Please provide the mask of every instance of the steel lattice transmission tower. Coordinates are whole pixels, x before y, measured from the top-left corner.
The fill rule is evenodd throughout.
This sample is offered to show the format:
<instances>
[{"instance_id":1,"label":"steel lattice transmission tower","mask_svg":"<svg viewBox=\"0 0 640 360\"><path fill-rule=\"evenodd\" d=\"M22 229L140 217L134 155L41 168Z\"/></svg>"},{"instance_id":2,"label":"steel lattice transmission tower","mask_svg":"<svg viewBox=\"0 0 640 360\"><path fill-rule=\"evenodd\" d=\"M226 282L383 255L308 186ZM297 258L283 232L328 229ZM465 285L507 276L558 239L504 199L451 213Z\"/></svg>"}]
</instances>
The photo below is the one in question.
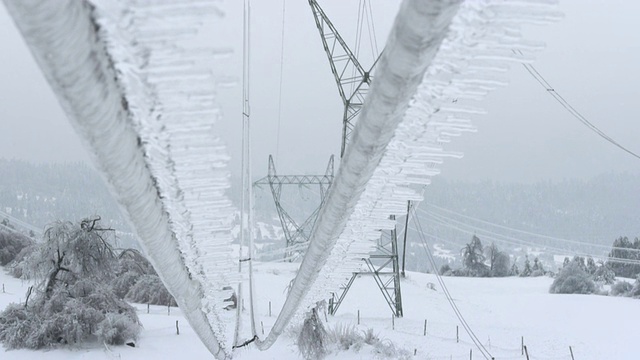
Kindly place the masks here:
<instances>
[{"instance_id":1,"label":"steel lattice transmission tower","mask_svg":"<svg viewBox=\"0 0 640 360\"><path fill-rule=\"evenodd\" d=\"M373 72L380 56L376 56L371 67L368 71L364 68L316 0L309 0L310 5L324 48L344 106L341 153L341 157L344 155L357 117L363 105L371 83ZM367 267L366 271L354 273L349 281L341 289L341 294L332 294L329 306L330 313L335 314L356 278L364 275L373 277L395 317L403 317L397 238L397 232L395 228L389 233L383 232L378 244L376 252L363 259Z\"/></svg>"},{"instance_id":2,"label":"steel lattice transmission tower","mask_svg":"<svg viewBox=\"0 0 640 360\"><path fill-rule=\"evenodd\" d=\"M331 156L324 175L277 175L275 165L272 156L269 155L268 175L254 183L255 186L266 185L270 187L276 208L284 233L286 241L286 247L284 259L290 261L294 259L295 255L304 252L307 243L317 219L320 210L324 203L327 192L333 181L334 175L334 155ZM284 186L292 186L290 185L305 186L316 185L319 187L320 203L308 217L301 223L296 222L283 206L281 200L282 191Z\"/></svg>"},{"instance_id":3,"label":"steel lattice transmission tower","mask_svg":"<svg viewBox=\"0 0 640 360\"><path fill-rule=\"evenodd\" d=\"M317 27L320 33L324 49L328 57L331 69L336 81L337 85L344 107L342 137L340 157L343 157L352 131L355 125L355 121L363 105L371 83L371 74L380 56L378 56L371 67L368 71L363 67L322 9L315 0L309 0L314 16Z\"/></svg>"}]
</instances>

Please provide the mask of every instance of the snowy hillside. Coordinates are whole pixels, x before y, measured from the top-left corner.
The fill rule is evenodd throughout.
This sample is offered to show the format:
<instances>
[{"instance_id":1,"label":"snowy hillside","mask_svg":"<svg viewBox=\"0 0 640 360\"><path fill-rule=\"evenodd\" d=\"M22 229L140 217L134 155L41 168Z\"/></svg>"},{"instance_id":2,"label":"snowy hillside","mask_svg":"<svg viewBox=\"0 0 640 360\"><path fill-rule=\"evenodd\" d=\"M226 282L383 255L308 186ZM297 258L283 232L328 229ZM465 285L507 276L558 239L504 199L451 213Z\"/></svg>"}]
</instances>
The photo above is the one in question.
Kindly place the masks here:
<instances>
[{"instance_id":1,"label":"snowy hillside","mask_svg":"<svg viewBox=\"0 0 640 360\"><path fill-rule=\"evenodd\" d=\"M584 360L614 359L618 360L637 359L637 351L632 332L640 315L640 302L634 299L591 295L553 295L548 293L551 278L456 278L444 277L446 284L467 322L495 359L526 359L521 354L521 337L523 337L531 359L571 359L569 345L573 350L575 359ZM405 318L395 319L394 330L389 310L371 277L358 279L336 316L328 318L328 326L332 328L339 324L356 326L361 331L371 328L383 339L387 339L410 354L409 359L469 359L470 349L474 360L482 357L460 325L460 341L456 343L456 327L459 323L439 286L431 291L429 283L437 284L435 275L409 272L402 284ZM73 350L28 351L20 350L1 352L0 358L5 360L50 359L192 359L211 358L209 353L175 307L168 316L166 307L152 306L148 315L146 305L137 305L144 328L135 348L123 346L106 349L102 344L89 345ZM285 289L294 273L295 264L258 263L256 267L258 291L257 311L266 333L272 324L285 298ZM261 352L253 348L239 350L236 354L237 359L300 359L292 338L287 333L268 352ZM0 280L6 291L0 294L0 308L4 308L9 302L23 301L28 285L7 275L2 270ZM332 354L328 359L375 359L374 349L366 345L359 352L351 351ZM427 322L427 336L423 336L425 319ZM180 329L180 335L176 335L176 320ZM272 306L272 317L269 316L269 300ZM357 325L358 310L361 324Z\"/></svg>"}]
</instances>

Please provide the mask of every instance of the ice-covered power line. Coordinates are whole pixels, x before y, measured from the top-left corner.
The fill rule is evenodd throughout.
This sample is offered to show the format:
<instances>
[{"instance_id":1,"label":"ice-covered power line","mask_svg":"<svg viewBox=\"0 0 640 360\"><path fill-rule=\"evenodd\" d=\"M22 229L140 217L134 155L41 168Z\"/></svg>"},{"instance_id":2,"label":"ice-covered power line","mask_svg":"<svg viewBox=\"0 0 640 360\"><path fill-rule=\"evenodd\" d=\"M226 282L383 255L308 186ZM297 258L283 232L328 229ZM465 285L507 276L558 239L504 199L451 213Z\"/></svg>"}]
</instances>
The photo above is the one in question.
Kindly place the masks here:
<instances>
[{"instance_id":1,"label":"ice-covered power line","mask_svg":"<svg viewBox=\"0 0 640 360\"><path fill-rule=\"evenodd\" d=\"M522 65L531 76L564 108L574 117L584 125L599 136L610 143L634 157L640 160L640 155L621 144L605 133L589 120L566 100L537 70L533 65L524 63ZM523 54L520 50L514 50L515 53Z\"/></svg>"}]
</instances>

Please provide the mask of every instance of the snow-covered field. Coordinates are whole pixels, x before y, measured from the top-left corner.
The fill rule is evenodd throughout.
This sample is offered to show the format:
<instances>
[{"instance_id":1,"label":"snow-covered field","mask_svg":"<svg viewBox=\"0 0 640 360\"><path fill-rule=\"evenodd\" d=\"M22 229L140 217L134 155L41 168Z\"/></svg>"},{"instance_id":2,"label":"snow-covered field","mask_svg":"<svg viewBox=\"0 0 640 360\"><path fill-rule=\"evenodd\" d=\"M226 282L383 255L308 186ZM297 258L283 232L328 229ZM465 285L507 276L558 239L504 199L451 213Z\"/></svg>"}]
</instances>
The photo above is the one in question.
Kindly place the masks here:
<instances>
[{"instance_id":1,"label":"snow-covered field","mask_svg":"<svg viewBox=\"0 0 640 360\"><path fill-rule=\"evenodd\" d=\"M640 354L633 340L640 315L640 300L592 295L554 295L547 292L552 279L546 277L489 279L444 277L446 283L460 310L478 337L496 359L526 359L521 354L521 337L523 337L531 359L571 359L569 349L571 345L576 360L640 359ZM381 338L389 340L413 354L415 359L469 359L469 351L473 348L473 359L483 359L460 325L460 342L456 343L456 328L459 324L433 274L408 273L402 285L405 318L395 320L395 329L392 329L391 313L371 278L363 277L357 280L336 316L328 318L329 327L339 324L353 325L362 331L372 327ZM53 359L200 359L212 358L176 308L171 308L171 315L167 315L167 307L152 306L148 315L146 305L137 305L144 328L135 348L92 345L72 350L28 351L24 350L0 351L0 360ZM295 264L258 264L256 268L258 301L257 312L267 332L284 300L284 291L295 271ZM268 352L261 352L253 348L237 351L237 359L299 359L292 337L284 336ZM5 292L0 294L0 308L4 308L9 302L23 301L28 285L0 271L0 281L5 287ZM351 351L331 355L329 359L371 359L374 355L371 348L364 348L359 352ZM273 316L268 316L269 300L272 304ZM361 325L356 326L358 309L361 317ZM427 319L427 336L423 336L423 327ZM179 321L180 335L176 335L176 321ZM429 289L429 283L434 283L436 290Z\"/></svg>"}]
</instances>

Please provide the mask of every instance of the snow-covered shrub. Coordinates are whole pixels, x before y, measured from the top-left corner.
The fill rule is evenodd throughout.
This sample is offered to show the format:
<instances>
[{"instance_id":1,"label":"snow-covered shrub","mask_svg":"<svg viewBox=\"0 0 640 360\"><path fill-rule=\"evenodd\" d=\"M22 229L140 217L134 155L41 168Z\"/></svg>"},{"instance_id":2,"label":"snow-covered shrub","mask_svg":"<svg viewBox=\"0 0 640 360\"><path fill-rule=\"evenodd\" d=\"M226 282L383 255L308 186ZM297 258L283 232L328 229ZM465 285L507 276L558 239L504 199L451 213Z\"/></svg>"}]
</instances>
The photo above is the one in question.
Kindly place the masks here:
<instances>
[{"instance_id":1,"label":"snow-covered shrub","mask_svg":"<svg viewBox=\"0 0 640 360\"><path fill-rule=\"evenodd\" d=\"M565 266L557 275L550 288L550 293L567 294L587 294L594 293L596 290L595 284L591 278L583 268L577 263L572 261L569 265Z\"/></svg>"},{"instance_id":2,"label":"snow-covered shrub","mask_svg":"<svg viewBox=\"0 0 640 360\"><path fill-rule=\"evenodd\" d=\"M168 291L160 279L157 275L141 275L136 282L127 293L125 298L132 302L159 305L167 305L176 306L176 303L173 297Z\"/></svg>"},{"instance_id":3,"label":"snow-covered shrub","mask_svg":"<svg viewBox=\"0 0 640 360\"><path fill-rule=\"evenodd\" d=\"M111 229L101 229L97 220L84 220L79 224L72 224L68 222L58 222L52 225L45 231L44 242L37 245L34 251L25 258L23 270L31 277L39 282L35 288L27 294L27 301L22 305L10 305L0 315L0 339L7 348L27 348L36 349L95 340L110 342L119 337L134 338L140 329L135 309L127 303L115 296L109 284L115 273L117 262L110 245L106 240ZM111 328L103 321L111 314L128 317L129 321L127 326L122 325L123 321L115 321ZM98 324L102 324L98 333Z\"/></svg>"},{"instance_id":4,"label":"snow-covered shrub","mask_svg":"<svg viewBox=\"0 0 640 360\"><path fill-rule=\"evenodd\" d=\"M627 296L630 291L632 290L633 286L631 283L624 281L618 281L611 286L610 294L613 296Z\"/></svg>"},{"instance_id":5,"label":"snow-covered shrub","mask_svg":"<svg viewBox=\"0 0 640 360\"><path fill-rule=\"evenodd\" d=\"M538 269L531 271L530 277L537 277L544 276L545 274L544 270Z\"/></svg>"},{"instance_id":6,"label":"snow-covered shrub","mask_svg":"<svg viewBox=\"0 0 640 360\"><path fill-rule=\"evenodd\" d=\"M451 268L449 264L446 264L442 265L439 271L440 275L450 275L452 269Z\"/></svg>"},{"instance_id":7,"label":"snow-covered shrub","mask_svg":"<svg viewBox=\"0 0 640 360\"><path fill-rule=\"evenodd\" d=\"M615 281L615 272L610 268L608 264L604 264L600 263L597 267L593 275L593 280L600 283L609 284L613 284Z\"/></svg>"},{"instance_id":8,"label":"snow-covered shrub","mask_svg":"<svg viewBox=\"0 0 640 360\"><path fill-rule=\"evenodd\" d=\"M396 347L394 343L387 339L373 343L375 353L379 354L379 357L385 359L389 359L408 360L412 357L409 351Z\"/></svg>"},{"instance_id":9,"label":"snow-covered shrub","mask_svg":"<svg viewBox=\"0 0 640 360\"><path fill-rule=\"evenodd\" d=\"M327 343L328 335L323 323L319 316L316 308L313 308L307 315L303 323L296 342L299 350L303 358L309 360L316 360L323 359L328 354L327 347Z\"/></svg>"},{"instance_id":10,"label":"snow-covered shrub","mask_svg":"<svg viewBox=\"0 0 640 360\"><path fill-rule=\"evenodd\" d=\"M108 344L115 345L122 345L131 340L136 340L140 325L126 314L108 313L105 317L98 325L97 333L99 338Z\"/></svg>"},{"instance_id":11,"label":"snow-covered shrub","mask_svg":"<svg viewBox=\"0 0 640 360\"><path fill-rule=\"evenodd\" d=\"M34 244L33 240L27 237L16 232L0 231L0 266L5 266L12 262L21 251L26 248Z\"/></svg>"},{"instance_id":12,"label":"snow-covered shrub","mask_svg":"<svg viewBox=\"0 0 640 360\"><path fill-rule=\"evenodd\" d=\"M31 253L35 250L36 246L35 243L22 249L7 266L8 272L13 277L25 280L29 280L29 272L27 268L29 265L25 261Z\"/></svg>"},{"instance_id":13,"label":"snow-covered shrub","mask_svg":"<svg viewBox=\"0 0 640 360\"><path fill-rule=\"evenodd\" d=\"M365 331L358 331L353 325L346 325L338 324L332 328L329 328L327 332L327 347L334 347L329 350L345 351L352 350L357 352L361 350L364 346L368 345L373 347L373 352L377 354L379 358L388 359L407 359L411 358L411 354L407 351L396 347L390 340L381 340L377 334L370 328Z\"/></svg>"}]
</instances>

